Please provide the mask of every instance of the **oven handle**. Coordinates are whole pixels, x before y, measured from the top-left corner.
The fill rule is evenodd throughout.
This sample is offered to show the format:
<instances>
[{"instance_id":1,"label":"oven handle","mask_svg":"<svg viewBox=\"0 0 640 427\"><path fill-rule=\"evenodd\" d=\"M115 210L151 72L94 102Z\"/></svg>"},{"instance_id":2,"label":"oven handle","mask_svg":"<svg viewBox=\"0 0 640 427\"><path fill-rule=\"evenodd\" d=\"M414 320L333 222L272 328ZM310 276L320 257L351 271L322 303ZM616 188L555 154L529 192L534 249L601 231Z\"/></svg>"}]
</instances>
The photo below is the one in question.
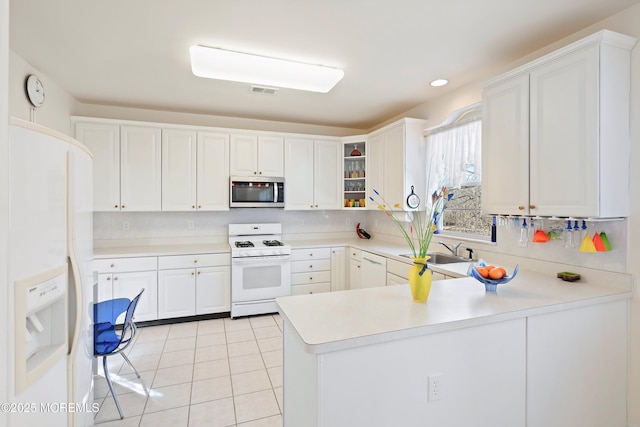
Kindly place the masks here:
<instances>
[{"instance_id":1,"label":"oven handle","mask_svg":"<svg viewBox=\"0 0 640 427\"><path fill-rule=\"evenodd\" d=\"M291 257L288 255L278 255L276 256L268 256L248 257L232 258L232 264L250 264L258 262L262 263L266 261L273 261L277 262L282 261L289 261Z\"/></svg>"}]
</instances>

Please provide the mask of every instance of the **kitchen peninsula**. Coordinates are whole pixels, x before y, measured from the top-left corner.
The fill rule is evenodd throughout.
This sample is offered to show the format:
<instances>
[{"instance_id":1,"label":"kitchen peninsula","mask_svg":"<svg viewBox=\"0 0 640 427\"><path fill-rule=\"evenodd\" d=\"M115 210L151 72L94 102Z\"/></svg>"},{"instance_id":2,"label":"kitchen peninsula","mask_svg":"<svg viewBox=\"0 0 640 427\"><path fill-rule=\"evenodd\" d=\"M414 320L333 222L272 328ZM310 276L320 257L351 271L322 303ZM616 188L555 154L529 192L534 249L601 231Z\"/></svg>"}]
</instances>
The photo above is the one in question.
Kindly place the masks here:
<instances>
[{"instance_id":1,"label":"kitchen peninsula","mask_svg":"<svg viewBox=\"0 0 640 427\"><path fill-rule=\"evenodd\" d=\"M493 293L485 292L483 285L471 278L435 281L427 304L413 303L408 285L393 286L278 298L277 302L284 321L284 426L366 427L401 425L406 427L432 425L451 427L468 426L515 427L626 426L627 328L631 281L629 275L614 273L569 284L547 274L522 269L516 278Z\"/></svg>"}]
</instances>

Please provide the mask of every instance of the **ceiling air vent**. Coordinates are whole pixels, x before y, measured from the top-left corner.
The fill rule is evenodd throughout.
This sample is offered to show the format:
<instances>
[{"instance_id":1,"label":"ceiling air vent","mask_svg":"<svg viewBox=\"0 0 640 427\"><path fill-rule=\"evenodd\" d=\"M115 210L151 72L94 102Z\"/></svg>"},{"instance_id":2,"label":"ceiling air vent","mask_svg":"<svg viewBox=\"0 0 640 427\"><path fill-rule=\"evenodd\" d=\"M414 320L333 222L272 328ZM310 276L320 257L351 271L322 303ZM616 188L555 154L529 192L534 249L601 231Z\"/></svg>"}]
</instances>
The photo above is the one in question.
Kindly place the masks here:
<instances>
[{"instance_id":1,"label":"ceiling air vent","mask_svg":"<svg viewBox=\"0 0 640 427\"><path fill-rule=\"evenodd\" d=\"M280 89L271 87L261 86L252 85L251 88L251 93L257 93L269 95L275 95L278 91Z\"/></svg>"}]
</instances>

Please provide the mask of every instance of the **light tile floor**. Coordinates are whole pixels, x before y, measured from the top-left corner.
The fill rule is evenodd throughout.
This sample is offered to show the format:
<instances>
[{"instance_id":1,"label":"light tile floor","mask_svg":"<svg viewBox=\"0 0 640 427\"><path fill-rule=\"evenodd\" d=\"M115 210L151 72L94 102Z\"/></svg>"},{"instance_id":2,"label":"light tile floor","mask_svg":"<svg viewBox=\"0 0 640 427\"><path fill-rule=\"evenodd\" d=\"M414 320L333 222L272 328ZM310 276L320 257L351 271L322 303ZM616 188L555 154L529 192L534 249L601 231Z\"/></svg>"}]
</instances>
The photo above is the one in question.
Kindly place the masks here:
<instances>
[{"instance_id":1,"label":"light tile floor","mask_svg":"<svg viewBox=\"0 0 640 427\"><path fill-rule=\"evenodd\" d=\"M108 358L109 369L125 418L120 420L115 404L103 375L101 357L95 384L94 401L101 405L94 422L101 427L228 427L282 427L282 320L278 314L236 319L227 318L139 328L134 342L127 351L128 357L142 376L139 380L121 357L116 355Z\"/></svg>"}]
</instances>

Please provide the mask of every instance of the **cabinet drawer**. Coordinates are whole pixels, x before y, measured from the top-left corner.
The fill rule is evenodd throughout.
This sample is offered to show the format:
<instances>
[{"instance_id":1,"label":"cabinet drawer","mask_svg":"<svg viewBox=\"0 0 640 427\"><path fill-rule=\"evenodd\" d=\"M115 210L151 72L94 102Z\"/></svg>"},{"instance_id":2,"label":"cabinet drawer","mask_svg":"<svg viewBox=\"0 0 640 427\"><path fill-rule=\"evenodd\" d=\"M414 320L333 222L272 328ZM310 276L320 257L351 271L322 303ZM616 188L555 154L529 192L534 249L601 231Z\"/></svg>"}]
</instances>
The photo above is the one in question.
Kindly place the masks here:
<instances>
[{"instance_id":1,"label":"cabinet drawer","mask_svg":"<svg viewBox=\"0 0 640 427\"><path fill-rule=\"evenodd\" d=\"M353 260L361 261L362 255L362 251L358 249L350 248L350 258Z\"/></svg>"},{"instance_id":2,"label":"cabinet drawer","mask_svg":"<svg viewBox=\"0 0 640 427\"><path fill-rule=\"evenodd\" d=\"M319 293L328 292L330 291L330 284L327 282L323 283L311 284L300 285L292 287L292 295L298 295Z\"/></svg>"},{"instance_id":3,"label":"cabinet drawer","mask_svg":"<svg viewBox=\"0 0 640 427\"><path fill-rule=\"evenodd\" d=\"M406 263L399 261L391 259L387 259L387 272L401 277L408 279L408 272L412 265L413 264Z\"/></svg>"},{"instance_id":4,"label":"cabinet drawer","mask_svg":"<svg viewBox=\"0 0 640 427\"><path fill-rule=\"evenodd\" d=\"M296 273L291 275L291 284L294 286L299 285L316 283L325 282L330 282L331 278L331 274L330 271L318 271L320 272L308 273Z\"/></svg>"},{"instance_id":5,"label":"cabinet drawer","mask_svg":"<svg viewBox=\"0 0 640 427\"><path fill-rule=\"evenodd\" d=\"M388 273L387 274L387 280L386 284L387 286L398 285L403 285L408 283L408 279L394 274Z\"/></svg>"},{"instance_id":6,"label":"cabinet drawer","mask_svg":"<svg viewBox=\"0 0 640 427\"><path fill-rule=\"evenodd\" d=\"M291 255L291 261L298 261L312 259L319 259L330 258L330 248L310 248L308 249L296 249L292 250Z\"/></svg>"},{"instance_id":7,"label":"cabinet drawer","mask_svg":"<svg viewBox=\"0 0 640 427\"><path fill-rule=\"evenodd\" d=\"M330 270L331 266L331 262L330 259L309 259L311 260L299 261L295 261L291 263L291 272L294 273L308 272L317 271Z\"/></svg>"},{"instance_id":8,"label":"cabinet drawer","mask_svg":"<svg viewBox=\"0 0 640 427\"><path fill-rule=\"evenodd\" d=\"M158 269L172 269L198 267L210 267L230 265L230 254L226 253L221 254L200 254L188 255L162 256L158 257Z\"/></svg>"},{"instance_id":9,"label":"cabinet drawer","mask_svg":"<svg viewBox=\"0 0 640 427\"><path fill-rule=\"evenodd\" d=\"M98 259L94 259L93 264L94 270L103 273L122 272L148 271L157 269L157 257L130 257L126 258Z\"/></svg>"}]
</instances>

